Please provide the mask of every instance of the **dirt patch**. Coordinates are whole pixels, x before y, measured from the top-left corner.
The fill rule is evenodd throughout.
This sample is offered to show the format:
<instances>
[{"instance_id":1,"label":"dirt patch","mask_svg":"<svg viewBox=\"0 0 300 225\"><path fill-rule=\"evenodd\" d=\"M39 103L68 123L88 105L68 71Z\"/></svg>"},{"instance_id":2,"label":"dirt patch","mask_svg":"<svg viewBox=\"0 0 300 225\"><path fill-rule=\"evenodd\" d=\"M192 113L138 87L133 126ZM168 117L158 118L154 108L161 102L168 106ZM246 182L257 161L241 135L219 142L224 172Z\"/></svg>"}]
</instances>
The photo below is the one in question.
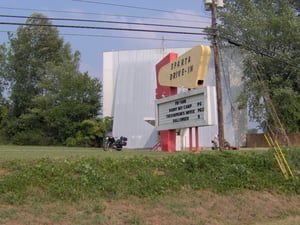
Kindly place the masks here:
<instances>
[{"instance_id":1,"label":"dirt patch","mask_svg":"<svg viewBox=\"0 0 300 225\"><path fill-rule=\"evenodd\" d=\"M124 225L132 224L143 225L231 225L296 225L300 224L300 195L294 196L284 196L266 192L257 192L249 191L241 193L231 193L226 195L222 195L207 191L200 191L198 192L182 193L177 195L160 198L150 199L140 199L135 197L125 200L104 201L104 200L83 201L75 203L60 202L43 204L37 203L27 203L26 206L9 206L11 207L0 206L0 224L14 225L15 224L22 225L29 224L33 225L46 224L73 224Z\"/></svg>"},{"instance_id":2,"label":"dirt patch","mask_svg":"<svg viewBox=\"0 0 300 225\"><path fill-rule=\"evenodd\" d=\"M2 176L8 174L8 171L7 170L0 167L0 176Z\"/></svg>"},{"instance_id":3,"label":"dirt patch","mask_svg":"<svg viewBox=\"0 0 300 225\"><path fill-rule=\"evenodd\" d=\"M220 225L227 224L234 225L253 224L257 222L262 222L275 220L279 218L284 218L290 215L300 215L300 196L286 197L268 193L249 192L241 194L220 195L210 192L198 192L191 194L182 194L179 196L167 197L156 203L146 205L139 201L110 203L108 204L106 212L116 221L121 218L133 216L140 219L141 224L164 225L174 224L172 225L190 224ZM122 224L121 220L116 224ZM115 215L113 212L119 212Z\"/></svg>"}]
</instances>

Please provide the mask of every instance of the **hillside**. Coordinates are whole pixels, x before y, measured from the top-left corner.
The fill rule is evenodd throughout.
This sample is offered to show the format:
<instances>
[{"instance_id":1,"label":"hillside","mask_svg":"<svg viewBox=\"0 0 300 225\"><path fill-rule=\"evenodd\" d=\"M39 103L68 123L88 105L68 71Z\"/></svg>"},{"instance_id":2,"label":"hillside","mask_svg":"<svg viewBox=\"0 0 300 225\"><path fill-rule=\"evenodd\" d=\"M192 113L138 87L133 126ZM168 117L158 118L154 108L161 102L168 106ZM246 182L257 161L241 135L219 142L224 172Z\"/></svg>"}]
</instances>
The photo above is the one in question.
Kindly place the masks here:
<instances>
[{"instance_id":1,"label":"hillside","mask_svg":"<svg viewBox=\"0 0 300 225\"><path fill-rule=\"evenodd\" d=\"M278 167L271 151L245 151L203 152L199 154L184 153L166 154L145 152L138 155L133 155L127 152L96 153L105 155L105 157L84 155L75 157L59 158L52 157L22 160L1 160L0 167L0 224L7 224L148 224L175 224L215 225L224 224L275 225L279 224L294 225L299 224L300 218L300 183L298 178L300 169L300 149L286 149L285 154L296 176L295 179L285 180Z\"/></svg>"}]
</instances>

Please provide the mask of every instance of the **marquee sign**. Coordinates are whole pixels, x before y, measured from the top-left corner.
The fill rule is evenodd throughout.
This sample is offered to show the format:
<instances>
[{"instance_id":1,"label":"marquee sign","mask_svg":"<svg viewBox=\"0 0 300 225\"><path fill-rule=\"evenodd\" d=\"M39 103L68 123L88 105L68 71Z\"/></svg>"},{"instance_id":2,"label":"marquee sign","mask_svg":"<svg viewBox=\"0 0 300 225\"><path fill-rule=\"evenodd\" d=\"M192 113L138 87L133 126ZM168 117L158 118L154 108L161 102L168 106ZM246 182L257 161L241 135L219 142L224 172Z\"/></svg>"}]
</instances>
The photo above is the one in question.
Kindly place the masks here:
<instances>
[{"instance_id":1,"label":"marquee sign","mask_svg":"<svg viewBox=\"0 0 300 225\"><path fill-rule=\"evenodd\" d=\"M204 88L192 90L176 95L171 96L156 100L156 129L161 130L178 129L190 127L208 126L216 124L216 100L215 87L204 87Z\"/></svg>"},{"instance_id":2,"label":"marquee sign","mask_svg":"<svg viewBox=\"0 0 300 225\"><path fill-rule=\"evenodd\" d=\"M159 70L158 77L159 84L163 86L177 87L192 88L198 88L203 87L207 72L208 66L210 60L210 56L211 50L209 46L197 45L179 57L175 60L165 65Z\"/></svg>"}]
</instances>

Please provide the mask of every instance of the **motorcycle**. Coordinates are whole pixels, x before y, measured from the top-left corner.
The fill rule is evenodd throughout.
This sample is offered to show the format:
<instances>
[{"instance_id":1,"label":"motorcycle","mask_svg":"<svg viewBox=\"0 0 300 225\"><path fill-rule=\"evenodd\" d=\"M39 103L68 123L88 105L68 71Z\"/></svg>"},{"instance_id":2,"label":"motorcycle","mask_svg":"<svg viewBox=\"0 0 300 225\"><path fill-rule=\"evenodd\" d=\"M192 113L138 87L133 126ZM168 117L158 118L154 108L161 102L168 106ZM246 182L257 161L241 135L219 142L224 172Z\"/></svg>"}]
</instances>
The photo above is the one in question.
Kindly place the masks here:
<instances>
[{"instance_id":1,"label":"motorcycle","mask_svg":"<svg viewBox=\"0 0 300 225\"><path fill-rule=\"evenodd\" d=\"M106 151L110 149L110 148L115 149L118 151L121 151L123 147L127 145L127 137L121 136L120 138L116 139L115 138L111 136L107 136L105 139L103 146L104 151Z\"/></svg>"}]
</instances>

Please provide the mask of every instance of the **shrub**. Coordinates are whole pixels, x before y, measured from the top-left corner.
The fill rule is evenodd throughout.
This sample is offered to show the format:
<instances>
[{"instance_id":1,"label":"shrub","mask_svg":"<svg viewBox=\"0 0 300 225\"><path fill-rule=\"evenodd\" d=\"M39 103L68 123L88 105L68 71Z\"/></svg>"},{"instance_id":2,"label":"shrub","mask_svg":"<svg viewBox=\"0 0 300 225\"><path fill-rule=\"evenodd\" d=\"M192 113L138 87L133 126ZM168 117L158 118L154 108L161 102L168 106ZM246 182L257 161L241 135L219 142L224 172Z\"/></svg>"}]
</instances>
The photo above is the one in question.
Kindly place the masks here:
<instances>
[{"instance_id":1,"label":"shrub","mask_svg":"<svg viewBox=\"0 0 300 225\"><path fill-rule=\"evenodd\" d=\"M65 142L66 146L71 147L73 147L77 145L77 140L75 138L71 137L67 138Z\"/></svg>"},{"instance_id":2,"label":"shrub","mask_svg":"<svg viewBox=\"0 0 300 225\"><path fill-rule=\"evenodd\" d=\"M41 131L33 130L30 130L26 131L22 131L15 134L11 139L12 144L21 145L45 145L43 146L50 145L55 145L56 143L56 142L53 138L45 136Z\"/></svg>"}]
</instances>

